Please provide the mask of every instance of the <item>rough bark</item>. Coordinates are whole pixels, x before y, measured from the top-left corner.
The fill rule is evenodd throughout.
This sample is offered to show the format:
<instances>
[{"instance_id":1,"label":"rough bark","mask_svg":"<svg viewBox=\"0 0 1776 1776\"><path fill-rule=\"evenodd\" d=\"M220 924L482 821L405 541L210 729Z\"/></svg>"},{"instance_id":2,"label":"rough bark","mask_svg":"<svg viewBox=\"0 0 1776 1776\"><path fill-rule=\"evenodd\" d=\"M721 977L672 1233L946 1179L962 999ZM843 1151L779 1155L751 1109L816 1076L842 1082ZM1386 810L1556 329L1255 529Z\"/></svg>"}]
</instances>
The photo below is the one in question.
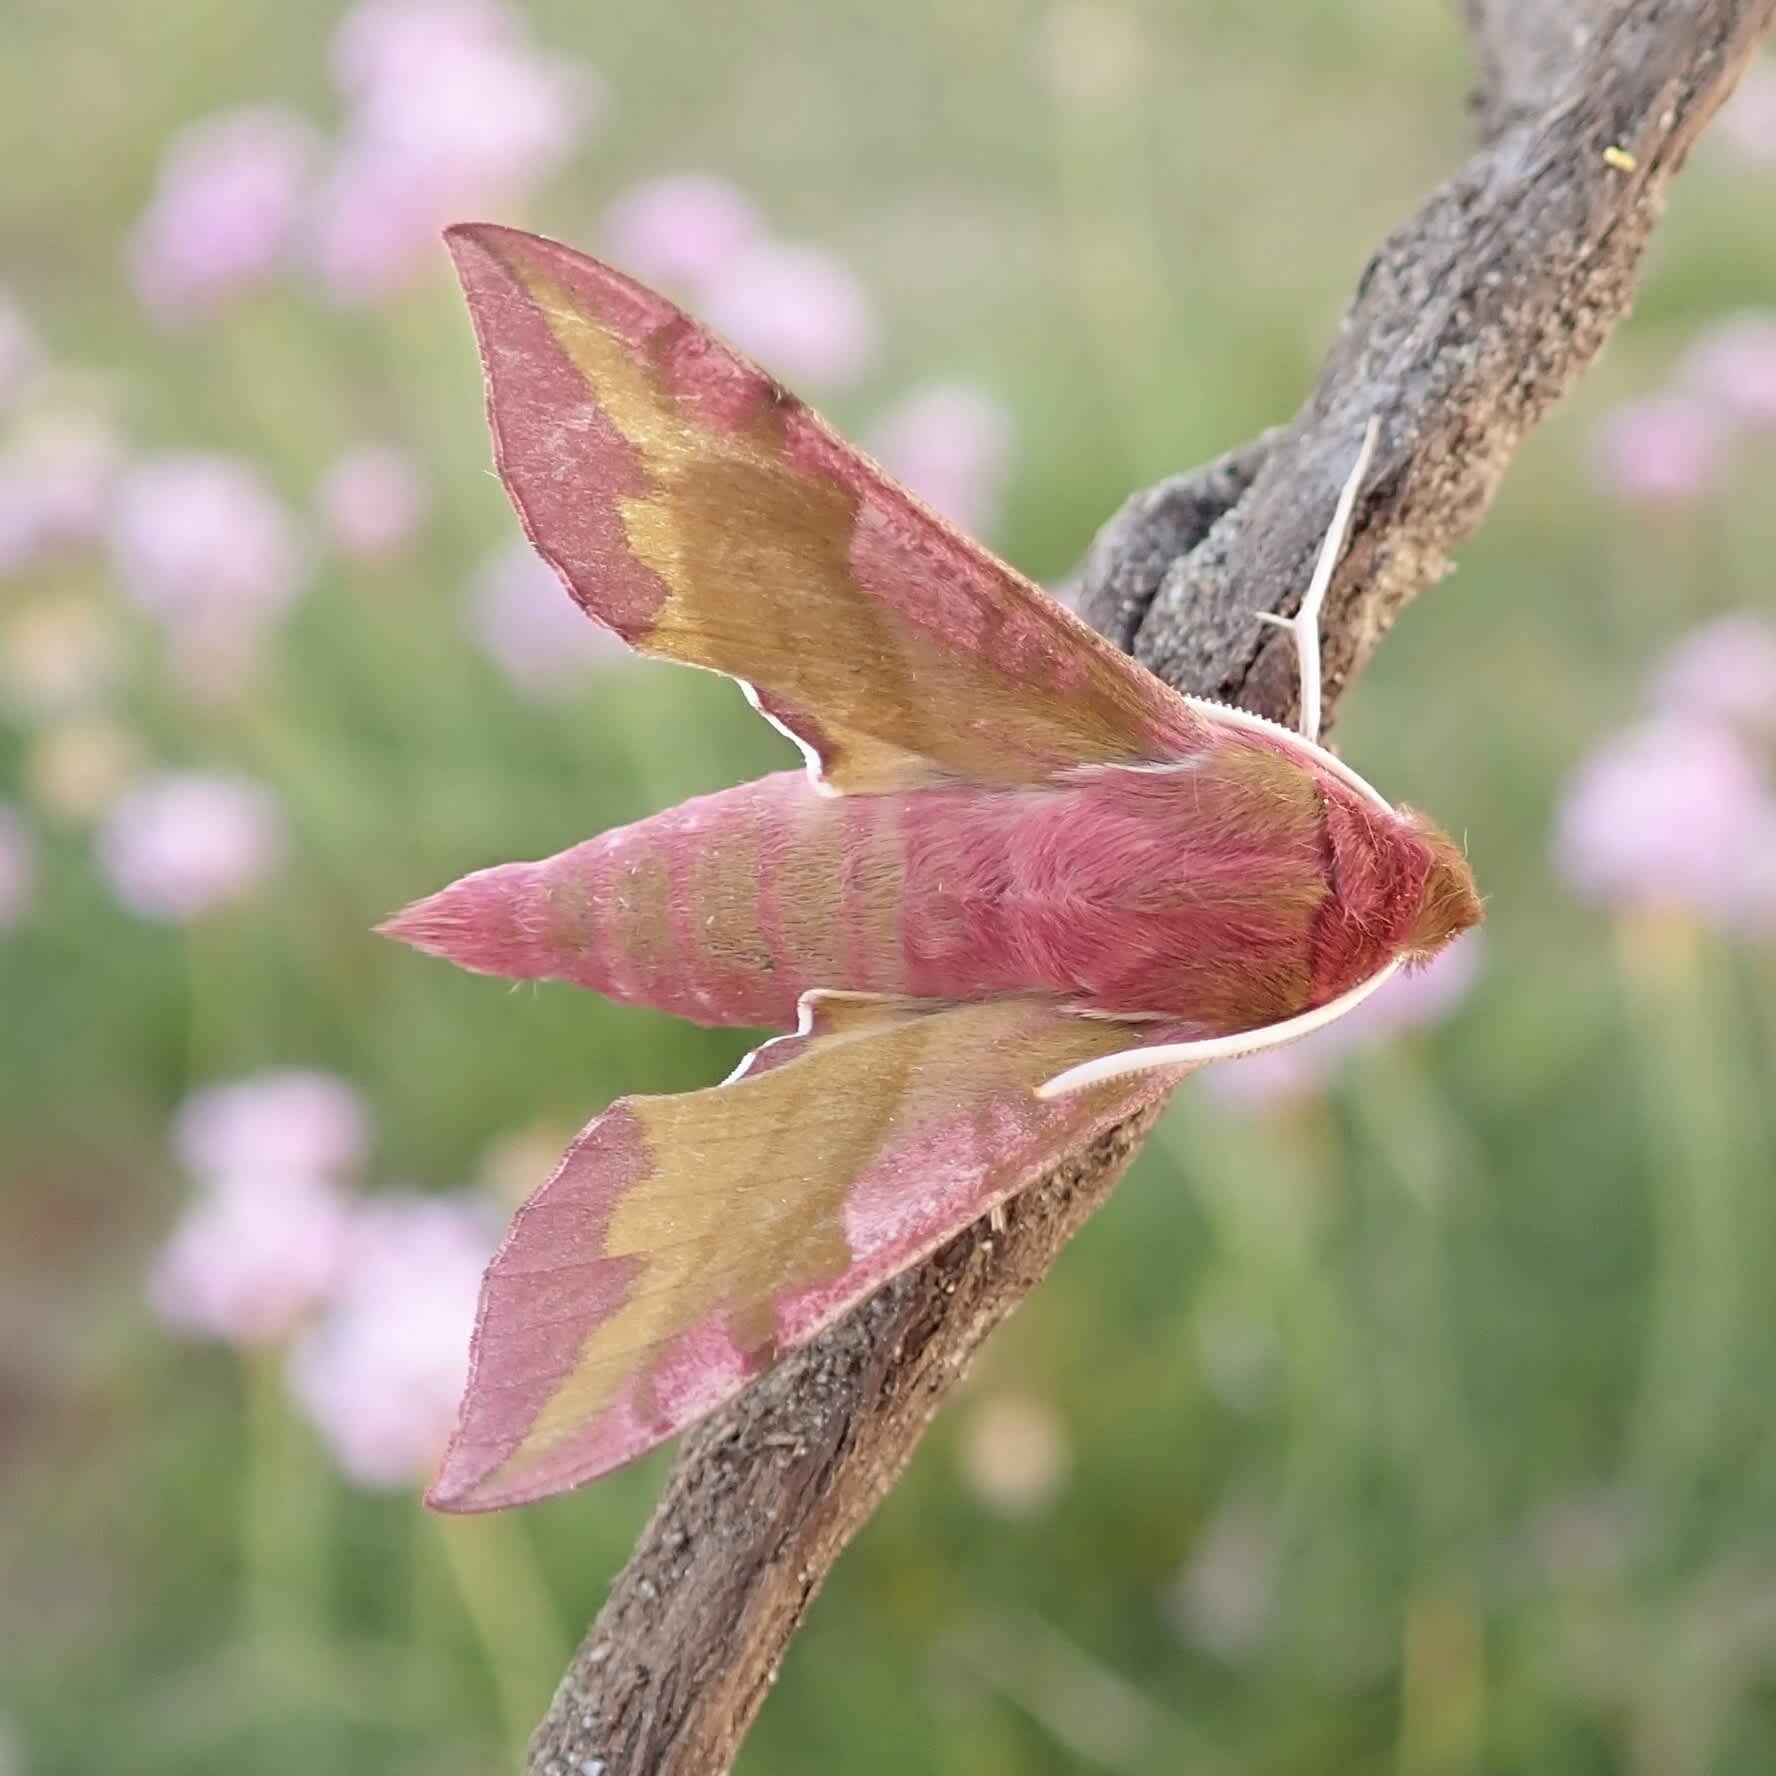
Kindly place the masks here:
<instances>
[{"instance_id":1,"label":"rough bark","mask_svg":"<svg viewBox=\"0 0 1776 1776\"><path fill-rule=\"evenodd\" d=\"M1253 620L1257 608L1288 612L1299 597L1368 416L1381 416L1381 444L1325 609L1324 654L1329 708L1409 598L1445 573L1450 549L1475 530L1522 435L1573 383L1627 309L1667 184L1776 17L1776 0L1461 0L1476 55L1481 146L1374 255L1361 277L1316 385L1294 420L1215 463L1133 496L1098 536L1078 577L1081 607L1096 625L1175 686L1290 720L1296 691L1289 642ZM728 1769L796 1628L839 1552L898 1478L925 1427L988 1333L1017 1305L1116 1182L1150 1129L1153 1112L1112 1131L1008 1206L1000 1228L981 1223L895 1282L684 1441L656 1512L535 1733L527 1767L532 1776L715 1776Z\"/></svg>"}]
</instances>

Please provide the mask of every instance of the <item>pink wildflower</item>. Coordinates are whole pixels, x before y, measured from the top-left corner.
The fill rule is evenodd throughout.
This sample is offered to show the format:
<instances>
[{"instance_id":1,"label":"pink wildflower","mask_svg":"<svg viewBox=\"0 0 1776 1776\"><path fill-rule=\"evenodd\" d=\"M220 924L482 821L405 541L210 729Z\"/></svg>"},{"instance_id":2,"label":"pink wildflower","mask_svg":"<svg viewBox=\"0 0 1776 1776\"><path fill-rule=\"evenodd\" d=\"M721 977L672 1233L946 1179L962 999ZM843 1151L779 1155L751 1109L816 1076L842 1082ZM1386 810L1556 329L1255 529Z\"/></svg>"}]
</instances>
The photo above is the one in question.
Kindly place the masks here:
<instances>
[{"instance_id":1,"label":"pink wildflower","mask_svg":"<svg viewBox=\"0 0 1776 1776\"><path fill-rule=\"evenodd\" d=\"M20 924L29 909L36 873L36 844L22 815L9 804L0 801L0 936Z\"/></svg>"},{"instance_id":2,"label":"pink wildflower","mask_svg":"<svg viewBox=\"0 0 1776 1776\"><path fill-rule=\"evenodd\" d=\"M1208 1091L1230 1107L1242 1110L1260 1110L1274 1103L1309 1097L1323 1089L1336 1066L1337 1054L1334 1048L1309 1047L1314 1037L1302 1041L1263 1051L1213 1067L1205 1073Z\"/></svg>"},{"instance_id":3,"label":"pink wildflower","mask_svg":"<svg viewBox=\"0 0 1776 1776\"><path fill-rule=\"evenodd\" d=\"M838 257L815 246L754 241L729 255L701 293L701 318L793 388L825 392L852 384L873 368L878 348L878 325L869 297L853 272Z\"/></svg>"},{"instance_id":4,"label":"pink wildflower","mask_svg":"<svg viewBox=\"0 0 1776 1776\"><path fill-rule=\"evenodd\" d=\"M1626 504L1668 509L1689 506L1706 496L1718 482L1721 465L1721 428L1712 410L1693 398L1669 394L1620 406L1599 425L1593 441L1592 464L1595 476L1604 491Z\"/></svg>"},{"instance_id":5,"label":"pink wildflower","mask_svg":"<svg viewBox=\"0 0 1776 1776\"><path fill-rule=\"evenodd\" d=\"M511 47L519 26L506 0L357 0L334 31L329 60L336 87L349 97L367 94L407 77L442 45L498 50Z\"/></svg>"},{"instance_id":6,"label":"pink wildflower","mask_svg":"<svg viewBox=\"0 0 1776 1776\"><path fill-rule=\"evenodd\" d=\"M535 51L527 42L522 15L509 6L451 0L363 0L340 25L334 44L334 71L351 104L343 141L320 195L315 246L321 279L341 299L365 299L389 289L435 253L437 229L467 214L510 208L575 149L601 106L601 89L592 71Z\"/></svg>"},{"instance_id":7,"label":"pink wildflower","mask_svg":"<svg viewBox=\"0 0 1776 1776\"><path fill-rule=\"evenodd\" d=\"M337 1186L322 1176L273 1166L214 1179L193 1201L152 1265L148 1286L150 1303L163 1322L184 1333L245 1347L283 1340L331 1294L345 1261L350 1220L349 1204Z\"/></svg>"},{"instance_id":8,"label":"pink wildflower","mask_svg":"<svg viewBox=\"0 0 1776 1776\"><path fill-rule=\"evenodd\" d=\"M1348 1056L1384 1045L1412 1031L1432 1027L1451 1014L1472 990L1484 956L1484 941L1478 933L1468 933L1423 966L1398 973L1344 1018L1302 1040L1208 1069L1203 1076L1215 1094L1234 1106L1252 1108L1319 1090Z\"/></svg>"},{"instance_id":9,"label":"pink wildflower","mask_svg":"<svg viewBox=\"0 0 1776 1776\"><path fill-rule=\"evenodd\" d=\"M40 545L40 528L35 491L28 479L0 456L0 581L28 570L36 564Z\"/></svg>"},{"instance_id":10,"label":"pink wildflower","mask_svg":"<svg viewBox=\"0 0 1776 1776\"><path fill-rule=\"evenodd\" d=\"M1691 632L1668 651L1652 677L1654 701L1671 714L1710 719L1776 738L1776 624L1747 612L1723 616Z\"/></svg>"},{"instance_id":11,"label":"pink wildflower","mask_svg":"<svg viewBox=\"0 0 1776 1776\"><path fill-rule=\"evenodd\" d=\"M322 1072L282 1069L199 1089L180 1106L173 1125L173 1145L185 1169L201 1179L214 1180L279 1172L321 1177L342 1177L360 1170L368 1154L371 1121L360 1094L343 1078Z\"/></svg>"},{"instance_id":12,"label":"pink wildflower","mask_svg":"<svg viewBox=\"0 0 1776 1776\"><path fill-rule=\"evenodd\" d=\"M595 622L575 605L553 570L520 538L488 560L470 587L467 620L472 637L517 690L528 696L545 699L566 694L596 665L629 659L628 651L616 636Z\"/></svg>"},{"instance_id":13,"label":"pink wildflower","mask_svg":"<svg viewBox=\"0 0 1776 1776\"><path fill-rule=\"evenodd\" d=\"M650 179L630 189L607 208L600 232L605 254L616 266L646 284L699 291L720 273L737 252L764 237L764 226L755 205L739 188L718 176L696 173L683 173Z\"/></svg>"},{"instance_id":14,"label":"pink wildflower","mask_svg":"<svg viewBox=\"0 0 1776 1776\"><path fill-rule=\"evenodd\" d=\"M1586 898L1614 904L1676 904L1729 928L1776 918L1772 872L1776 867L1776 811L1759 761L1742 741L1724 727L1686 715L1664 715L1613 738L1580 765L1568 784L1557 813L1553 847L1555 867L1573 889Z\"/></svg>"},{"instance_id":15,"label":"pink wildflower","mask_svg":"<svg viewBox=\"0 0 1776 1776\"><path fill-rule=\"evenodd\" d=\"M1776 311L1748 311L1717 322L1698 335L1679 366L1678 378L1691 393L1737 425L1757 431L1776 434Z\"/></svg>"},{"instance_id":16,"label":"pink wildflower","mask_svg":"<svg viewBox=\"0 0 1776 1776\"><path fill-rule=\"evenodd\" d=\"M879 419L866 441L882 465L930 505L972 536L987 536L996 523L1005 482L1012 437L1011 419L1003 405L984 391L969 384L939 382L914 391Z\"/></svg>"},{"instance_id":17,"label":"pink wildflower","mask_svg":"<svg viewBox=\"0 0 1776 1776\"><path fill-rule=\"evenodd\" d=\"M151 203L132 234L129 251L131 279L142 304L161 322L184 323L207 317L237 295L267 279L279 267L298 221L317 149L316 132L303 116L282 106L259 105L218 115L188 126L166 149Z\"/></svg>"},{"instance_id":18,"label":"pink wildflower","mask_svg":"<svg viewBox=\"0 0 1776 1776\"><path fill-rule=\"evenodd\" d=\"M121 450L111 429L88 414L57 413L38 416L20 430L0 458L0 575L27 570L62 550L90 541L102 524L119 467Z\"/></svg>"},{"instance_id":19,"label":"pink wildflower","mask_svg":"<svg viewBox=\"0 0 1776 1776\"><path fill-rule=\"evenodd\" d=\"M111 552L122 587L137 607L160 621L180 674L195 690L225 696L241 689L256 664L262 632L300 593L307 562L293 518L257 469L243 459L195 452L173 452L142 460L122 477L111 521Z\"/></svg>"},{"instance_id":20,"label":"pink wildflower","mask_svg":"<svg viewBox=\"0 0 1776 1776\"><path fill-rule=\"evenodd\" d=\"M364 1204L354 1222L345 1270L329 1313L306 1331L292 1352L288 1373L292 1394L328 1444L346 1477L369 1489L399 1489L422 1480L440 1455L456 1418L482 1272L497 1240L493 1218L477 1199L393 1195Z\"/></svg>"},{"instance_id":21,"label":"pink wildflower","mask_svg":"<svg viewBox=\"0 0 1776 1776\"><path fill-rule=\"evenodd\" d=\"M110 811L96 840L99 862L119 903L138 917L159 922L185 923L252 893L280 860L284 845L283 814L268 790L254 781L233 775L189 772L161 774L126 791Z\"/></svg>"},{"instance_id":22,"label":"pink wildflower","mask_svg":"<svg viewBox=\"0 0 1776 1776\"><path fill-rule=\"evenodd\" d=\"M423 474L411 454L393 445L362 445L338 459L323 477L316 494L316 506L322 526L340 552L352 558L373 559L397 554L410 542L426 520L430 497Z\"/></svg>"}]
</instances>

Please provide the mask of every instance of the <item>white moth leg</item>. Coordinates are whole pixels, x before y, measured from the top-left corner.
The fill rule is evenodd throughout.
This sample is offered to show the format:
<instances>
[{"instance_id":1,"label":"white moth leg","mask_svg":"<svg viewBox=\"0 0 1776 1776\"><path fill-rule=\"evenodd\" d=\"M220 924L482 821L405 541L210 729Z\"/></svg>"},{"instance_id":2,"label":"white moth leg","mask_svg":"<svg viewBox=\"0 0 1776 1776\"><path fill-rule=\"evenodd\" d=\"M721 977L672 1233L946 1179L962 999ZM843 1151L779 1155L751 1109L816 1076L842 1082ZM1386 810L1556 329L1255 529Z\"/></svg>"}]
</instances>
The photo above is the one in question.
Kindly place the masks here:
<instances>
[{"instance_id":1,"label":"white moth leg","mask_svg":"<svg viewBox=\"0 0 1776 1776\"><path fill-rule=\"evenodd\" d=\"M1338 1020L1378 990L1403 966L1403 958L1396 958L1337 998L1306 1013L1254 1030L1186 1042L1125 1050L1079 1064L1050 1079L1036 1089L1037 1099L1050 1100L1110 1080L1143 1072L1248 1056L1300 1039Z\"/></svg>"},{"instance_id":2,"label":"white moth leg","mask_svg":"<svg viewBox=\"0 0 1776 1776\"><path fill-rule=\"evenodd\" d=\"M1356 500L1373 457L1379 434L1379 416L1370 416L1355 464L1343 487L1308 586L1296 616L1286 619L1266 610L1255 613L1261 621L1293 631L1300 683L1300 728L1306 739L1318 743L1323 704L1319 628L1320 614L1334 568L1346 542Z\"/></svg>"}]
</instances>

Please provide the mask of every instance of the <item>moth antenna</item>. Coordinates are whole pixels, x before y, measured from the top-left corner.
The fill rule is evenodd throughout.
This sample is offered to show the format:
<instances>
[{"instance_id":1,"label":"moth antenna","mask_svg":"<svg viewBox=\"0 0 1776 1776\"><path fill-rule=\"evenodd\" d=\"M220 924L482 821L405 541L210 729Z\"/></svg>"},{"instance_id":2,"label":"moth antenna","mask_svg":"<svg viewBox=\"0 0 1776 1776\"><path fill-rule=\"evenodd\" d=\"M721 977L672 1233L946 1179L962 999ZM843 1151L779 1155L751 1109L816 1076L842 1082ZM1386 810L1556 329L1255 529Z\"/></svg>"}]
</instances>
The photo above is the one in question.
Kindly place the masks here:
<instances>
[{"instance_id":1,"label":"moth antenna","mask_svg":"<svg viewBox=\"0 0 1776 1776\"><path fill-rule=\"evenodd\" d=\"M1147 1071L1245 1057L1298 1040L1340 1019L1379 989L1403 966L1403 958L1395 958L1357 985L1325 1005L1271 1025L1229 1035L1121 1051L1085 1062L1066 1070L1036 1088L1037 1099L1050 1100L1103 1082Z\"/></svg>"},{"instance_id":2,"label":"moth antenna","mask_svg":"<svg viewBox=\"0 0 1776 1776\"><path fill-rule=\"evenodd\" d=\"M1379 415L1372 415L1367 423L1356 461L1341 491L1330 526L1321 547L1309 584L1296 615L1289 619L1267 611L1255 612L1260 621L1294 632L1300 687L1300 730L1309 741L1318 742L1323 706L1319 618L1334 569L1346 542L1356 501L1378 442L1380 426Z\"/></svg>"}]
</instances>

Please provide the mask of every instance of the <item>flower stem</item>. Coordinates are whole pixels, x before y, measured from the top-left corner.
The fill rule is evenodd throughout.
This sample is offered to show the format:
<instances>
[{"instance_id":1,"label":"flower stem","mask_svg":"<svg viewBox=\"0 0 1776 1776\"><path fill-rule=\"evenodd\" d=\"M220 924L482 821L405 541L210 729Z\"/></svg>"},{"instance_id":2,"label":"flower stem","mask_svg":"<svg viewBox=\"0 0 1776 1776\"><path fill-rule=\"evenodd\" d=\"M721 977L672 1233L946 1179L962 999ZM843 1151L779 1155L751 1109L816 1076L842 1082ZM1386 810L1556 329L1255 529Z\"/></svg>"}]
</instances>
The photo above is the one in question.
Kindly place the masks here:
<instances>
[{"instance_id":1,"label":"flower stem","mask_svg":"<svg viewBox=\"0 0 1776 1776\"><path fill-rule=\"evenodd\" d=\"M426 1513L494 1682L503 1738L515 1759L522 1763L532 1728L540 1718L569 1650L524 1524L508 1514L455 1517Z\"/></svg>"},{"instance_id":2,"label":"flower stem","mask_svg":"<svg viewBox=\"0 0 1776 1776\"><path fill-rule=\"evenodd\" d=\"M1628 1468L1674 1508L1685 1502L1702 1482L1730 1391L1745 1296L1739 1185L1743 1158L1733 1045L1717 1032L1727 999L1715 978L1717 957L1693 920L1670 914L1622 922L1617 931L1618 953L1629 992L1648 1126L1654 1235L1652 1298L1643 1381L1629 1431Z\"/></svg>"}]
</instances>

